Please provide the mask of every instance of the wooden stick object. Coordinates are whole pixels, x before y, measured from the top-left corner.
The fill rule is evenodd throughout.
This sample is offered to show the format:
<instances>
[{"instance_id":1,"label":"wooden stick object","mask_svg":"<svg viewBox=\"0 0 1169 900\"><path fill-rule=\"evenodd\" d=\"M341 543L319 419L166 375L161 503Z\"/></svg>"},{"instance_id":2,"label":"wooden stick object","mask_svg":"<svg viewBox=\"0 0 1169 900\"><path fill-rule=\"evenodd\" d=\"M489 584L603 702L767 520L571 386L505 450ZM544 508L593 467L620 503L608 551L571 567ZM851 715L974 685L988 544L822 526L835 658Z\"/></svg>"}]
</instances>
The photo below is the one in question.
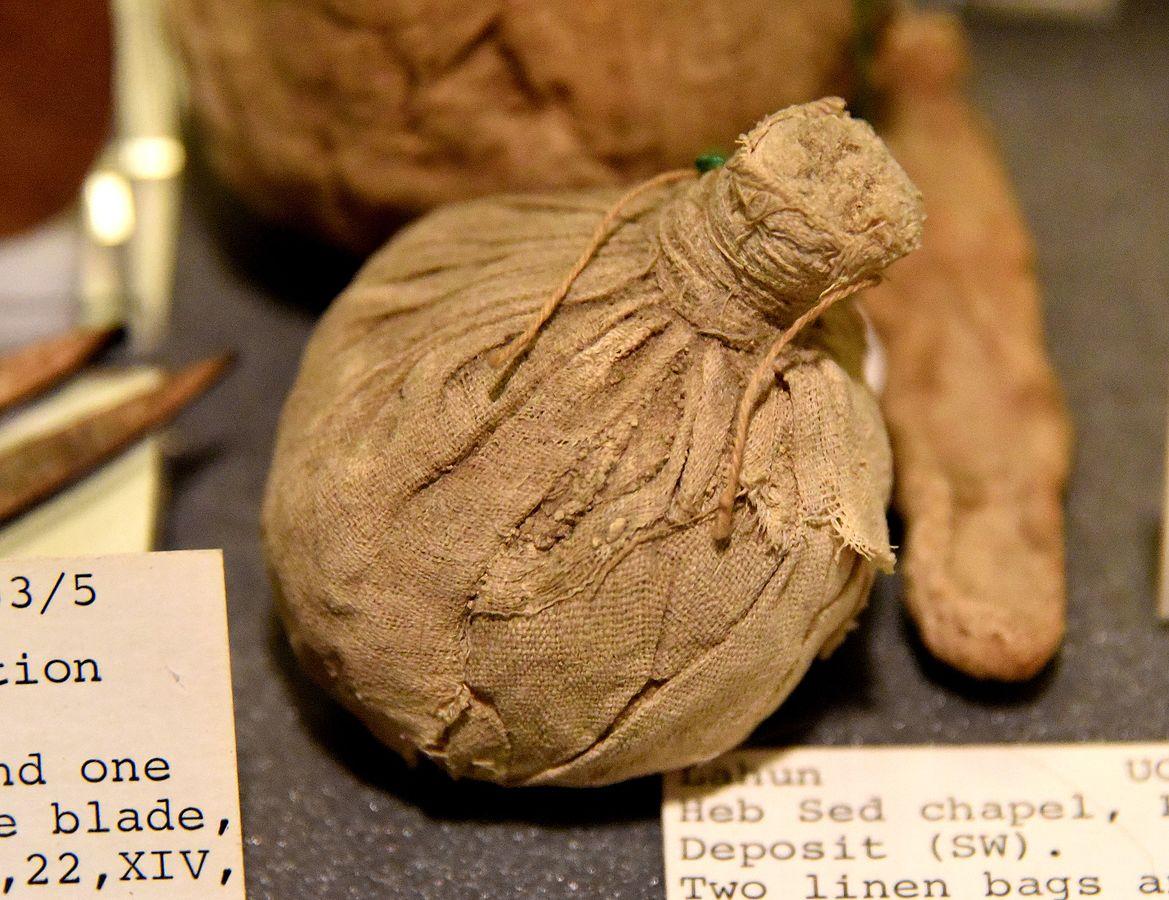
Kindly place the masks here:
<instances>
[{"instance_id":1,"label":"wooden stick object","mask_svg":"<svg viewBox=\"0 0 1169 900\"><path fill-rule=\"evenodd\" d=\"M0 521L7 520L76 481L151 431L166 424L222 378L232 363L231 356L224 355L199 362L165 377L161 385L103 411L90 415L63 429L21 443L0 454Z\"/></svg>"},{"instance_id":2,"label":"wooden stick object","mask_svg":"<svg viewBox=\"0 0 1169 900\"><path fill-rule=\"evenodd\" d=\"M1161 622L1169 623L1169 423L1167 423L1167 442L1165 450L1165 462L1163 488L1163 497L1160 558L1160 579L1158 595L1158 616Z\"/></svg>"},{"instance_id":3,"label":"wooden stick object","mask_svg":"<svg viewBox=\"0 0 1169 900\"><path fill-rule=\"evenodd\" d=\"M1064 630L1065 594L1062 495L1069 470L1070 432L1060 391L1043 346L1040 294L1033 268L1033 246L988 129L967 102L962 85L967 56L959 24L945 15L907 13L890 25L873 65L880 133L923 195L927 215L922 248L891 267L885 282L862 296L888 356L888 384L882 401L894 448L898 504L906 522L904 568L907 606L929 651L942 660L977 679L1020 680L1035 676L1056 652Z\"/></svg>"},{"instance_id":4,"label":"wooden stick object","mask_svg":"<svg viewBox=\"0 0 1169 900\"><path fill-rule=\"evenodd\" d=\"M79 370L114 339L120 329L113 328L91 329L81 328L21 348L0 358L0 411L7 410L51 388Z\"/></svg>"}]
</instances>

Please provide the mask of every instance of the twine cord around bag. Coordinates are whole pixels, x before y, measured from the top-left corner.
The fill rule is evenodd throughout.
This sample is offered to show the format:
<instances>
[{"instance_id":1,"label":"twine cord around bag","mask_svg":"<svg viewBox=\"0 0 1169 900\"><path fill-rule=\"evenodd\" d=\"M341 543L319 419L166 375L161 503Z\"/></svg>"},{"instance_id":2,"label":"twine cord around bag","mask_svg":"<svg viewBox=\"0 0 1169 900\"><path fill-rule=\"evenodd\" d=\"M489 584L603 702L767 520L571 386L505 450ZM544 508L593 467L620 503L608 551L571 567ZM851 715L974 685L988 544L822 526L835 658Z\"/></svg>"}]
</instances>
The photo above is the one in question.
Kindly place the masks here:
<instances>
[{"instance_id":1,"label":"twine cord around bag","mask_svg":"<svg viewBox=\"0 0 1169 900\"><path fill-rule=\"evenodd\" d=\"M641 195L653 189L700 175L702 169L688 168L664 172L633 187L618 199L609 209L598 224L588 244L576 263L555 291L548 296L537 315L524 331L507 344L488 355L488 361L496 368L502 369L511 364L528 350L546 323L551 319L577 279L610 237L613 226L627 206Z\"/></svg>"},{"instance_id":2,"label":"twine cord around bag","mask_svg":"<svg viewBox=\"0 0 1169 900\"><path fill-rule=\"evenodd\" d=\"M802 330L822 316L834 303L858 291L874 285L880 280L875 276L858 283L837 284L826 289L815 304L795 320L770 347L751 374L740 398L736 412L734 432L728 473L719 500L714 526L715 541L723 542L728 540L732 531L734 502L737 494L750 423L755 407L764 391L774 381L776 363L780 354Z\"/></svg>"},{"instance_id":3,"label":"twine cord around bag","mask_svg":"<svg viewBox=\"0 0 1169 900\"><path fill-rule=\"evenodd\" d=\"M734 502L737 495L750 423L755 406L775 375L775 366L780 353L808 326L813 323L837 301L876 283L880 279L873 277L859 283L852 282L834 285L826 289L815 304L796 319L769 348L751 374L740 398L736 412L729 468L718 502L713 532L715 541L728 541L732 530ZM502 369L510 365L528 351L544 326L553 316L577 279L596 256L611 235L614 225L628 205L642 195L656 188L694 177L721 166L726 161L722 155L711 153L698 158L695 168L669 170L640 183L623 194L606 212L595 229L585 249L558 287L549 295L532 321L518 336L486 357L493 368Z\"/></svg>"}]
</instances>

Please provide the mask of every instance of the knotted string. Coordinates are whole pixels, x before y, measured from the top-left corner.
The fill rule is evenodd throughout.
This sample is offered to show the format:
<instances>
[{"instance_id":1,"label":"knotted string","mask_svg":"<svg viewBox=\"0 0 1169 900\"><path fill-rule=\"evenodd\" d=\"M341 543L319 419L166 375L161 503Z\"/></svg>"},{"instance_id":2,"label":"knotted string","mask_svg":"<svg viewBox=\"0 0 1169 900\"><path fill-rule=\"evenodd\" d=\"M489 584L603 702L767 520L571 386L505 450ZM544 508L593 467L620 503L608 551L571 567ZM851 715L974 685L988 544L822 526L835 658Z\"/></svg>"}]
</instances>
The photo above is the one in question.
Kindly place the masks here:
<instances>
[{"instance_id":1,"label":"knotted string","mask_svg":"<svg viewBox=\"0 0 1169 900\"><path fill-rule=\"evenodd\" d=\"M633 187L618 199L609 209L598 224L588 244L574 266L555 291L548 296L537 315L524 331L507 344L487 356L488 360L495 368L505 368L528 350L544 326L552 317L576 280L596 255L610 236L612 228L622 212L629 204L643 194L658 187L700 175L693 167L664 172Z\"/></svg>"},{"instance_id":2,"label":"knotted string","mask_svg":"<svg viewBox=\"0 0 1169 900\"><path fill-rule=\"evenodd\" d=\"M874 285L880 280L875 276L861 282L832 285L823 292L816 303L793 322L769 348L751 374L740 398L737 409L729 469L719 500L714 526L714 540L721 542L728 540L731 534L734 502L737 494L750 422L760 396L774 380L776 373L776 362L783 349L806 327L814 322L836 302L858 291Z\"/></svg>"},{"instance_id":3,"label":"knotted string","mask_svg":"<svg viewBox=\"0 0 1169 900\"><path fill-rule=\"evenodd\" d=\"M826 289L815 304L795 320L768 349L752 373L738 403L729 470L719 500L714 526L714 538L720 542L728 540L731 533L734 502L737 494L750 422L758 400L776 374L775 365L780 353L806 327L814 322L837 301L878 282L878 278L872 277L860 283L837 284ZM507 344L488 355L488 361L496 368L505 368L526 352L555 313L577 279L610 237L613 226L625 208L641 195L656 188L699 175L721 165L725 160L721 155L700 158L695 169L687 168L667 171L640 183L621 196L602 217L585 249L556 290L549 295L528 327Z\"/></svg>"}]
</instances>

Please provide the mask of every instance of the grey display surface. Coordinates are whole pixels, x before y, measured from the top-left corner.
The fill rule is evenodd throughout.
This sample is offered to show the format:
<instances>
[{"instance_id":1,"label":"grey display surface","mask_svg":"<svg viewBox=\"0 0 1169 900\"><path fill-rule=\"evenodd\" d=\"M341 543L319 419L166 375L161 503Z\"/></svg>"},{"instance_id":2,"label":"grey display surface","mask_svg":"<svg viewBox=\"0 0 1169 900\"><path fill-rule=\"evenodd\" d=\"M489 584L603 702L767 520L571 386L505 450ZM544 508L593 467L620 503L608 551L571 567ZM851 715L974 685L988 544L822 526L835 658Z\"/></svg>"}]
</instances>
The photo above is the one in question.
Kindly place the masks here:
<instances>
[{"instance_id":1,"label":"grey display surface","mask_svg":"<svg viewBox=\"0 0 1169 900\"><path fill-rule=\"evenodd\" d=\"M1036 238L1051 349L1065 384L1078 435L1077 461L1068 502L1069 631L1063 654L1048 672L1027 686L986 687L961 680L924 657L897 603L898 580L881 580L860 627L829 662L817 664L787 703L757 731L757 745L1159 739L1169 737L1169 631L1157 625L1154 612L1169 345L1169 3L1144 0L1110 31L1071 25L973 23L977 97L994 122ZM429 768L410 770L300 675L276 624L258 537L258 511L278 411L318 308L343 283L344 263L263 232L217 201L206 179L193 179L181 239L174 332L168 355L177 359L229 345L241 352L237 372L176 428L171 464L172 493L160 545L167 548L225 547L249 897L280 898L662 897L658 782L652 778L601 790L509 790L451 781Z\"/></svg>"}]
</instances>

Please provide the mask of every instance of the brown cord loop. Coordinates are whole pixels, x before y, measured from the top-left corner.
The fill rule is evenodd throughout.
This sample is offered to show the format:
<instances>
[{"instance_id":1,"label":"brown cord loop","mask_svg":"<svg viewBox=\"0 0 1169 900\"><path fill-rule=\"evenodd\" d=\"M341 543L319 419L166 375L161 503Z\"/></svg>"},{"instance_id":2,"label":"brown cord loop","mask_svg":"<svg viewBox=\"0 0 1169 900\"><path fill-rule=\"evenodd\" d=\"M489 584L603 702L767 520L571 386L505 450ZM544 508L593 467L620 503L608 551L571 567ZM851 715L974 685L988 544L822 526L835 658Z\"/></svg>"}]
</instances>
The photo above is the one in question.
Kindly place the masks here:
<instances>
[{"instance_id":1,"label":"brown cord loop","mask_svg":"<svg viewBox=\"0 0 1169 900\"><path fill-rule=\"evenodd\" d=\"M588 245L576 263L557 289L546 299L539 312L525 330L511 341L488 355L488 361L496 368L505 368L527 351L545 324L550 320L576 280L596 255L609 237L612 226L626 206L642 194L657 187L700 175L693 167L664 172L633 187L617 200L604 215L596 228Z\"/></svg>"},{"instance_id":2,"label":"brown cord loop","mask_svg":"<svg viewBox=\"0 0 1169 900\"><path fill-rule=\"evenodd\" d=\"M803 329L816 320L837 301L876 284L880 278L871 277L859 283L848 283L829 287L820 296L816 304L796 319L770 347L752 373L742 394L737 409L729 470L720 496L714 526L714 539L720 542L728 540L731 534L734 502L737 494L750 422L758 400L775 376L775 365L780 353Z\"/></svg>"}]
</instances>

